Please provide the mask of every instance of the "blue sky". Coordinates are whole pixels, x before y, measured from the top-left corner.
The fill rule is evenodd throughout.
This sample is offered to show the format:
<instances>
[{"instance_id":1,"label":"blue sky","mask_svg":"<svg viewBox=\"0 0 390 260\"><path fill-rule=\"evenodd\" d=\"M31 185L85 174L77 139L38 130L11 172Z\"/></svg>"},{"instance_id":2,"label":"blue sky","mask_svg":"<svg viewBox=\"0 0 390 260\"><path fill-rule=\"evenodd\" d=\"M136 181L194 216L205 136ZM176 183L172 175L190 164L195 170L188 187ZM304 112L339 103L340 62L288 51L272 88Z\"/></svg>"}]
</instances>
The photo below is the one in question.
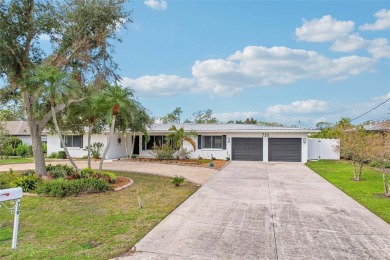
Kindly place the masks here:
<instances>
[{"instance_id":1,"label":"blue sky","mask_svg":"<svg viewBox=\"0 0 390 260\"><path fill-rule=\"evenodd\" d=\"M147 0L129 2L126 7L133 10L133 23L127 25L128 29L120 32L123 42L116 45L115 56L121 70L122 84L135 90L140 100L153 116L162 117L177 107L183 107L182 119L191 118L193 112L203 109L212 109L218 120L225 121L253 117L259 120L278 122L291 125L313 126L319 121L336 122L342 117L354 118L369 110L390 97L390 3L384 1L194 1ZM390 106L389 102L371 113L355 121L357 123L368 120L381 120L389 118Z\"/></svg>"}]
</instances>

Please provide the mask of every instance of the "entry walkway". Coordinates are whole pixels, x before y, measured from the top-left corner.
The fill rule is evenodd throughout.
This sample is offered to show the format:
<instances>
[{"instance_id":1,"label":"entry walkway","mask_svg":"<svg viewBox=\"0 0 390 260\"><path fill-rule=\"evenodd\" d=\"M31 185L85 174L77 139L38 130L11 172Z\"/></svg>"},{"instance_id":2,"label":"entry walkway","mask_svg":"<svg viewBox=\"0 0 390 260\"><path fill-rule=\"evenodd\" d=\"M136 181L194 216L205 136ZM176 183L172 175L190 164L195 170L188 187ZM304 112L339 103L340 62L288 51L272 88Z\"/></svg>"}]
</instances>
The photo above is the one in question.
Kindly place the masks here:
<instances>
[{"instance_id":1,"label":"entry walkway","mask_svg":"<svg viewBox=\"0 0 390 260\"><path fill-rule=\"evenodd\" d=\"M275 163L241 162L233 161L173 212L136 245L136 253L119 259L289 259L294 258L314 259L390 259L390 226L306 167L300 163Z\"/></svg>"}]
</instances>

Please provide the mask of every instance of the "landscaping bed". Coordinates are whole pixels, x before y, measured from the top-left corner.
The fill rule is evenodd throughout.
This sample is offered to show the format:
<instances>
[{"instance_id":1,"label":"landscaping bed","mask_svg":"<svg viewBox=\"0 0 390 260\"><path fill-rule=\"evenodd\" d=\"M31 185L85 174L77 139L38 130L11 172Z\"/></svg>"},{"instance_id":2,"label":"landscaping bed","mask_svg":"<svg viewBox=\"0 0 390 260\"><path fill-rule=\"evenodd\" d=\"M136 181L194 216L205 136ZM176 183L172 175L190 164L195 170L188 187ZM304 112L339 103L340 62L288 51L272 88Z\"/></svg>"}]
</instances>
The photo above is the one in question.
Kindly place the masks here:
<instances>
[{"instance_id":1,"label":"landscaping bed","mask_svg":"<svg viewBox=\"0 0 390 260\"><path fill-rule=\"evenodd\" d=\"M126 159L123 161L137 161L155 163L171 164L189 166L196 166L210 168L214 168L218 170L219 170L225 166L229 161L225 160L221 160L201 159L190 159L180 160L176 159L172 160L159 160L155 158L134 158L132 159ZM212 163L214 167L210 167L210 163Z\"/></svg>"},{"instance_id":2,"label":"landscaping bed","mask_svg":"<svg viewBox=\"0 0 390 260\"><path fill-rule=\"evenodd\" d=\"M129 188L116 192L95 193L83 196L59 198L47 197L30 197L24 196L21 201L21 210L18 243L17 250L11 250L13 215L3 208L0 208L0 259L109 259L121 255L129 250L156 225L192 194L196 191L198 187L186 181L178 187L173 186L171 178L144 174L126 173L115 173L135 181ZM138 205L138 196L143 204L141 209Z\"/></svg>"},{"instance_id":3,"label":"landscaping bed","mask_svg":"<svg viewBox=\"0 0 390 260\"><path fill-rule=\"evenodd\" d=\"M363 167L362 177L362 181L353 181L353 170L351 162L341 161L326 161L322 160L320 161L316 161L308 162L306 165L318 174L338 188L372 212L390 224L390 198L385 196L383 186L382 173L371 167L367 166Z\"/></svg>"}]
</instances>

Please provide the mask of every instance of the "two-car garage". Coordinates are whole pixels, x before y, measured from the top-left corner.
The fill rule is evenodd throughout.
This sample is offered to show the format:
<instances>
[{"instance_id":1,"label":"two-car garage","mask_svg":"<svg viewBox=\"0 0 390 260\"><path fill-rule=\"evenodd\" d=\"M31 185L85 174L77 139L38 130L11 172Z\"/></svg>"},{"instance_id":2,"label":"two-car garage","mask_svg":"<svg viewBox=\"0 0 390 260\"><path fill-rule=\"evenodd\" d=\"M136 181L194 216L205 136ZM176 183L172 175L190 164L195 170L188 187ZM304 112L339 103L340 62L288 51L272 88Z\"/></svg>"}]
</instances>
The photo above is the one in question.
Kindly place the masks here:
<instances>
[{"instance_id":1,"label":"two-car garage","mask_svg":"<svg viewBox=\"0 0 390 260\"><path fill-rule=\"evenodd\" d=\"M268 144L268 150L264 143L263 138L238 138L232 137L232 160L253 161L274 161L297 162L301 162L302 158L302 138L267 138ZM264 160L264 154L263 150L265 149L267 150L268 160Z\"/></svg>"}]
</instances>

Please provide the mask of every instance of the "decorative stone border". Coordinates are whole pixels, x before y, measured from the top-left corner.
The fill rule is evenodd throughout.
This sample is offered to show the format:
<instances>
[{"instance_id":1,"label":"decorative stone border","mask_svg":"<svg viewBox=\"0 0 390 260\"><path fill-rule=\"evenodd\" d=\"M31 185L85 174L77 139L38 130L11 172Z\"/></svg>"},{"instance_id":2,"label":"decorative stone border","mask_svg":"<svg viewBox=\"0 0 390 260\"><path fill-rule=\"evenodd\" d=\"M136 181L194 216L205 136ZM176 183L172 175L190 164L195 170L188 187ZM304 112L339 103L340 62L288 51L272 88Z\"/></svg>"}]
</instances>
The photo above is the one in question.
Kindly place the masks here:
<instances>
[{"instance_id":1,"label":"decorative stone border","mask_svg":"<svg viewBox=\"0 0 390 260\"><path fill-rule=\"evenodd\" d=\"M118 191L126 188L132 185L134 182L132 179L125 177L121 176L117 176L125 179L128 179L129 181L129 183L122 186L114 189L114 191Z\"/></svg>"}]
</instances>

